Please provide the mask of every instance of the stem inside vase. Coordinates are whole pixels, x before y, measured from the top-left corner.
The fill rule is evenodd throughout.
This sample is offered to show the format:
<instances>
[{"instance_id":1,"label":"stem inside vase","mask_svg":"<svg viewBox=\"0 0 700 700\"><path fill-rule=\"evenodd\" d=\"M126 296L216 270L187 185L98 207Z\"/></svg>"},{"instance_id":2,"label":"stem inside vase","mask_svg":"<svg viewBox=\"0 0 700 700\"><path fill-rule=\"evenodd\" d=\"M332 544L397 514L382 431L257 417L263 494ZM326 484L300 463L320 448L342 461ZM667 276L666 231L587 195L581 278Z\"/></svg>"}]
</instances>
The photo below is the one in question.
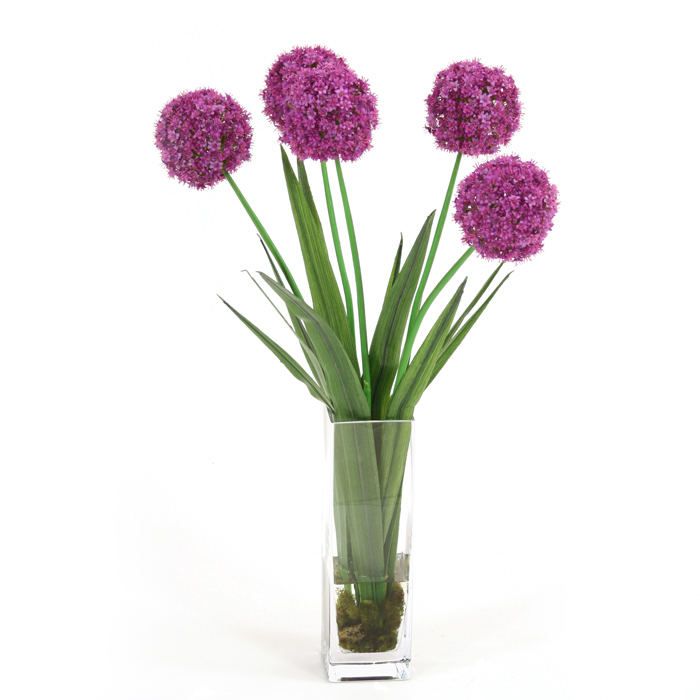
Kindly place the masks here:
<instances>
[{"instance_id":1,"label":"stem inside vase","mask_svg":"<svg viewBox=\"0 0 700 700\"><path fill-rule=\"evenodd\" d=\"M336 619L339 645L348 652L381 652L394 649L404 612L408 574L408 553L397 556L400 528L403 484L410 444L412 423L408 421L368 421L334 424L333 479L333 507L338 557L334 563L334 582L336 586Z\"/></svg>"}]
</instances>

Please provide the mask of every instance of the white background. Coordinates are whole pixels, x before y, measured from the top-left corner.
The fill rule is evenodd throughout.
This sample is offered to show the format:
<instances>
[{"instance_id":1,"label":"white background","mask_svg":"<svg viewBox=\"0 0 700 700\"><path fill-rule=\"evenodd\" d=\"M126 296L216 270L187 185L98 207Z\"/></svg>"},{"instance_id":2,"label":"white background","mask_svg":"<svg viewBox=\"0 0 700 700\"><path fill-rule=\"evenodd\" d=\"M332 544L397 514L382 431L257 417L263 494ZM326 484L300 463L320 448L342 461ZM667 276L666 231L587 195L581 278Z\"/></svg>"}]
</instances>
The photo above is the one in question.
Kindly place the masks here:
<instances>
[{"instance_id":1,"label":"white background","mask_svg":"<svg viewBox=\"0 0 700 700\"><path fill-rule=\"evenodd\" d=\"M19 3L2 14L2 183L1 322L0 687L2 698L117 698L121 700L357 697L538 698L700 698L698 379L697 57L690 2L443 2L431 3ZM408 683L326 684L318 655L320 619L321 410L309 396L215 298L220 292L291 348L293 342L241 271L266 265L254 231L227 184L199 193L167 178L152 140L160 107L179 92L206 86L230 93L253 115L253 158L236 174L240 185L297 272L301 265L281 174L276 133L261 113L260 91L269 64L292 45L324 43L346 57L377 93L381 119L373 149L345 170L364 264L371 327L400 231L411 241L429 211L440 205L453 161L424 131L424 101L437 70L468 57L504 66L522 90L523 124L504 152L536 160L560 188L561 208L541 256L520 266L419 406L415 520L415 677ZM448 221L435 270L444 271L463 250L455 223ZM466 267L474 290L492 267L472 258ZM467 157L461 177L476 164Z\"/></svg>"}]
</instances>

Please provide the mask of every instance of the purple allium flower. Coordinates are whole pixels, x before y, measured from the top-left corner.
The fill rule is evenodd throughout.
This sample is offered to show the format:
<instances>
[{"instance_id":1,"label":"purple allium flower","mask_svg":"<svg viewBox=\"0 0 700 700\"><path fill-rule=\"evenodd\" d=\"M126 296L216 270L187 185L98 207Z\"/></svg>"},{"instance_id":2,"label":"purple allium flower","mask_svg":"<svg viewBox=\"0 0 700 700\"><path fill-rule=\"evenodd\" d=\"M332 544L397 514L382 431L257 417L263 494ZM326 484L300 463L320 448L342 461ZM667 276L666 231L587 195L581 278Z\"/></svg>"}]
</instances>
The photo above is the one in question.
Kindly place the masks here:
<instances>
[{"instance_id":1,"label":"purple allium flower","mask_svg":"<svg viewBox=\"0 0 700 700\"><path fill-rule=\"evenodd\" d=\"M523 162L516 156L502 156L482 164L460 183L455 203L455 219L464 232L462 241L473 246L484 258L496 258L508 261L521 261L537 253L542 247L543 241L551 227L557 208L557 188L550 183L545 172L532 162Z\"/></svg>"},{"instance_id":2,"label":"purple allium flower","mask_svg":"<svg viewBox=\"0 0 700 700\"><path fill-rule=\"evenodd\" d=\"M299 159L330 160L337 158L352 161L360 157L371 145L371 135L378 122L375 96L371 92L367 82L359 77L349 68L344 60L328 50L321 47L296 49L280 57L270 71L262 94L267 115L280 130L282 142L287 144Z\"/></svg>"},{"instance_id":3,"label":"purple allium flower","mask_svg":"<svg viewBox=\"0 0 700 700\"><path fill-rule=\"evenodd\" d=\"M518 95L518 90L512 78L500 68L487 67L476 61L464 61L455 63L438 73L431 93L426 100L428 113L426 128L434 136L439 147L446 150L471 155L494 153L502 145L507 143L518 128L521 110Z\"/></svg>"},{"instance_id":4,"label":"purple allium flower","mask_svg":"<svg viewBox=\"0 0 700 700\"><path fill-rule=\"evenodd\" d=\"M224 179L224 171L234 172L244 161L249 159L252 134L248 113L231 97L209 89L204 89L181 94L164 107L156 127L155 140L170 175L191 186L200 189L213 185Z\"/></svg>"},{"instance_id":5,"label":"purple allium flower","mask_svg":"<svg viewBox=\"0 0 700 700\"><path fill-rule=\"evenodd\" d=\"M286 91L288 84L295 76L298 71L305 68L314 68L327 63L331 63L346 66L345 61L330 50L320 46L313 47L297 47L279 57L269 70L261 96L265 105L264 112L277 127L281 128L287 102Z\"/></svg>"}]
</instances>

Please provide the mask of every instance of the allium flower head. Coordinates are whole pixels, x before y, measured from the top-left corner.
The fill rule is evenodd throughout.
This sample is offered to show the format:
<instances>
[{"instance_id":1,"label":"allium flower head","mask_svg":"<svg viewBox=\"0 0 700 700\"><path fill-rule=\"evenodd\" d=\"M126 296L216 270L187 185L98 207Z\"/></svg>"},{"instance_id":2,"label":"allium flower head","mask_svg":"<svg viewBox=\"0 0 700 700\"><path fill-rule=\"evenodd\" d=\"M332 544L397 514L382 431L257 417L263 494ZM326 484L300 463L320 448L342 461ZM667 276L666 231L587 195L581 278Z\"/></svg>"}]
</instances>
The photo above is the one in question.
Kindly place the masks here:
<instances>
[{"instance_id":1,"label":"allium flower head","mask_svg":"<svg viewBox=\"0 0 700 700\"><path fill-rule=\"evenodd\" d=\"M519 126L521 109L518 97L518 90L512 78L500 68L487 67L477 61L465 61L455 63L438 73L431 93L426 100L427 106L427 129L434 137L439 147L446 150L471 155L495 153L500 146L506 144Z\"/></svg>"},{"instance_id":2,"label":"allium flower head","mask_svg":"<svg viewBox=\"0 0 700 700\"><path fill-rule=\"evenodd\" d=\"M316 47L308 49L297 49L279 58L271 70L263 93L265 112L280 130L280 140L288 145L299 159L330 160L337 158L352 161L360 157L371 145L371 135L378 122L376 99L365 80L358 77L347 65L345 61L326 49Z\"/></svg>"},{"instance_id":3,"label":"allium flower head","mask_svg":"<svg viewBox=\"0 0 700 700\"><path fill-rule=\"evenodd\" d=\"M290 81L294 79L298 71L307 68L313 68L329 63L340 65L346 67L345 61L329 49L319 46L313 47L297 47L279 57L269 70L261 96L264 103L264 113L277 127L281 128L287 102L286 90Z\"/></svg>"},{"instance_id":4,"label":"allium flower head","mask_svg":"<svg viewBox=\"0 0 700 700\"><path fill-rule=\"evenodd\" d=\"M232 172L250 157L250 147L252 136L248 113L231 97L209 89L204 89L181 94L164 107L156 127L155 140L170 175L191 186L200 189L213 185L224 179L224 170Z\"/></svg>"},{"instance_id":5,"label":"allium flower head","mask_svg":"<svg viewBox=\"0 0 700 700\"><path fill-rule=\"evenodd\" d=\"M462 241L473 246L484 258L496 258L508 261L521 261L537 253L542 247L543 241L552 226L552 221L557 209L557 188L550 183L545 172L532 162L523 162L516 156L502 156L482 164L460 183L455 203L455 219L464 232Z\"/></svg>"}]
</instances>

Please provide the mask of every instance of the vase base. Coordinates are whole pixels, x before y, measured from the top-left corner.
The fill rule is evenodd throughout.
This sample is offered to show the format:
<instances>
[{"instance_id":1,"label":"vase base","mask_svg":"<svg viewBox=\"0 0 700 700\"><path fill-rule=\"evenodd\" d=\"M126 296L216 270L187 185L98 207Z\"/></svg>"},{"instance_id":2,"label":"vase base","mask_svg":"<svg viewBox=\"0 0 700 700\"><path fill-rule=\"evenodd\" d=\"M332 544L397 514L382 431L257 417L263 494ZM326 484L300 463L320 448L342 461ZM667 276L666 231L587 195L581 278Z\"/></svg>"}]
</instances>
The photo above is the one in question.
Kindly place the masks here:
<instances>
[{"instance_id":1,"label":"vase base","mask_svg":"<svg viewBox=\"0 0 700 700\"><path fill-rule=\"evenodd\" d=\"M368 680L408 680L410 676L410 660L406 659L399 661L356 663L331 663L326 659L325 664L329 681L334 682Z\"/></svg>"}]
</instances>

